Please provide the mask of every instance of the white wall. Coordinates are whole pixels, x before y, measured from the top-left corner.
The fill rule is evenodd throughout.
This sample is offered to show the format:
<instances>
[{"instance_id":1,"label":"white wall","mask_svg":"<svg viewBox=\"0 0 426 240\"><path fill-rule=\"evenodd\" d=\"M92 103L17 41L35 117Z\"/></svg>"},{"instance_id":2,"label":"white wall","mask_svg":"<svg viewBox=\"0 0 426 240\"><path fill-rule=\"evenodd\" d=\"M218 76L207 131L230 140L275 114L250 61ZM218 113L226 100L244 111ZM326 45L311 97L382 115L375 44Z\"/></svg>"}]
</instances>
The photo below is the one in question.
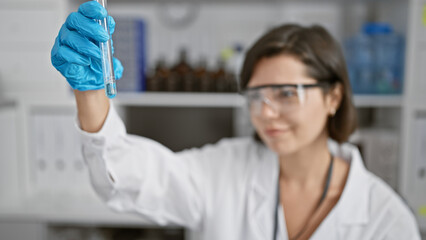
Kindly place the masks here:
<instances>
[{"instance_id":1,"label":"white wall","mask_svg":"<svg viewBox=\"0 0 426 240\"><path fill-rule=\"evenodd\" d=\"M225 3L204 3L192 8L196 16L192 22L186 26L178 29L173 28L162 21L161 15L166 12L173 17L182 14L190 8L170 4L166 5L137 3L118 3L114 1L108 5L110 13L113 17L127 16L142 17L148 24L148 61L151 67L160 56L164 56L170 64L176 61L180 47L188 48L191 62L196 62L202 57L207 57L210 67L214 67L222 49L231 46L236 43L240 43L247 48L268 29L285 22L297 22L305 24L320 23L329 29L336 37L340 37L340 6L336 4L327 4L321 3L299 4L295 2L285 3L251 3L247 4Z\"/></svg>"}]
</instances>

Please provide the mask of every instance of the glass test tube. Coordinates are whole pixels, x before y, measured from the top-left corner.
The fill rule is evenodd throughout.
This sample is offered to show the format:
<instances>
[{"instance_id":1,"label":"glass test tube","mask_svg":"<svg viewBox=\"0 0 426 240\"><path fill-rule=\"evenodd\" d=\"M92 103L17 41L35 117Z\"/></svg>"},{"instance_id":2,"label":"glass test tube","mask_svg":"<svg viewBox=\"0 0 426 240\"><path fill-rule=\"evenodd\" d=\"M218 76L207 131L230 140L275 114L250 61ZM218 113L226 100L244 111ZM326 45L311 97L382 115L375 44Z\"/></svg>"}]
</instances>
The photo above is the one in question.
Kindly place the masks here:
<instances>
[{"instance_id":1,"label":"glass test tube","mask_svg":"<svg viewBox=\"0 0 426 240\"><path fill-rule=\"evenodd\" d=\"M115 78L114 72L112 52L111 39L106 42L100 42L101 56L102 64L103 80L104 78L105 91L108 98L114 98L117 94ZM109 36L110 34L107 18L102 19L97 21L107 32ZM107 7L107 0L95 0L99 3L106 9Z\"/></svg>"}]
</instances>

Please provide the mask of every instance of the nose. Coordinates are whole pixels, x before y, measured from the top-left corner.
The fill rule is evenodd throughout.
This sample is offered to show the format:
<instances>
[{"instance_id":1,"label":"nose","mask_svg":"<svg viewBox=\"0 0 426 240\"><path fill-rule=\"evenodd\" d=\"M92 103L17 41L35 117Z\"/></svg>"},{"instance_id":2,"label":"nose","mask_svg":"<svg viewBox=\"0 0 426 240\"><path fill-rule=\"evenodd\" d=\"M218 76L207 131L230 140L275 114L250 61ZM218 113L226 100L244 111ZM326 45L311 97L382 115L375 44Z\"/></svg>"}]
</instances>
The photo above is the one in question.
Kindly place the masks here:
<instances>
[{"instance_id":1,"label":"nose","mask_svg":"<svg viewBox=\"0 0 426 240\"><path fill-rule=\"evenodd\" d=\"M262 103L261 116L265 118L274 118L279 116L279 110L277 105L267 98L262 99Z\"/></svg>"}]
</instances>

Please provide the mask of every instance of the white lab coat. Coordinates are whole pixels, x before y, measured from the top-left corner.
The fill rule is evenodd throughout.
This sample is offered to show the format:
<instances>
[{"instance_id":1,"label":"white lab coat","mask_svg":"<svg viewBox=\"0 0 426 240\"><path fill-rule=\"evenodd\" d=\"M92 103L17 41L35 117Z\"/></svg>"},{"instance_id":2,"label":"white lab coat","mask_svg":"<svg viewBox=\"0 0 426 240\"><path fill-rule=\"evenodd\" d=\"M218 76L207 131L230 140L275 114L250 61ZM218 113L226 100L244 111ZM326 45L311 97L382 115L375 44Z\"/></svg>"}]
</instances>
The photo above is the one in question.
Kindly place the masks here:
<instances>
[{"instance_id":1,"label":"white lab coat","mask_svg":"<svg viewBox=\"0 0 426 240\"><path fill-rule=\"evenodd\" d=\"M248 137L223 139L215 144L208 144L201 148L195 148L176 153L148 138L127 134L124 125L112 104L102 129L96 133L88 133L79 129L83 142L83 154L89 169L94 188L110 207L118 211L138 213L145 220L161 225L180 225L191 229L194 239L213 240L264 240L272 239L278 168L278 158L275 153ZM358 149L350 144L339 145L330 140L329 146L332 153L350 162L350 172L343 192L338 202L314 233L311 239L354 239L421 239L414 216L396 193L381 180L365 169ZM287 239L285 219L281 208L279 212L279 239Z\"/></svg>"}]
</instances>

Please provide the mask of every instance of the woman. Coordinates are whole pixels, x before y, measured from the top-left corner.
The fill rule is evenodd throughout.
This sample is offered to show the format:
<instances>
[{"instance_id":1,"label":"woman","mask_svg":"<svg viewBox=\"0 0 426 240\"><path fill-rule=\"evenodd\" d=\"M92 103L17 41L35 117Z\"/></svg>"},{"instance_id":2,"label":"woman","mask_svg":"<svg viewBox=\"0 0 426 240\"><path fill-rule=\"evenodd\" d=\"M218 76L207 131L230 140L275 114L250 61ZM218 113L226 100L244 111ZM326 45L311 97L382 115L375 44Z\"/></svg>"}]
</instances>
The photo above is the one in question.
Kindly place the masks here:
<instances>
[{"instance_id":1,"label":"woman","mask_svg":"<svg viewBox=\"0 0 426 240\"><path fill-rule=\"evenodd\" d=\"M273 29L260 38L247 53L241 75L241 88L250 109L251 120L256 131L255 138L224 139L215 144L174 153L158 143L146 138L127 134L123 123L104 93L98 63L99 59L96 41L104 41L109 37L91 20L106 17L106 12L97 2L88 2L81 5L78 13L72 13L63 26L52 50L52 64L63 74L74 89L78 110L78 122L83 141L83 154L89 168L94 188L110 207L118 211L138 213L142 218L161 225L172 224L184 226L192 229L197 239L401 239L420 239L414 217L398 196L382 181L364 168L359 152L353 145L345 143L355 128L355 114L344 60L338 45L326 30L318 26L306 27L295 25L286 25ZM122 68L119 61L115 59L117 76L121 76ZM111 29L115 25L110 17Z\"/></svg>"}]
</instances>

